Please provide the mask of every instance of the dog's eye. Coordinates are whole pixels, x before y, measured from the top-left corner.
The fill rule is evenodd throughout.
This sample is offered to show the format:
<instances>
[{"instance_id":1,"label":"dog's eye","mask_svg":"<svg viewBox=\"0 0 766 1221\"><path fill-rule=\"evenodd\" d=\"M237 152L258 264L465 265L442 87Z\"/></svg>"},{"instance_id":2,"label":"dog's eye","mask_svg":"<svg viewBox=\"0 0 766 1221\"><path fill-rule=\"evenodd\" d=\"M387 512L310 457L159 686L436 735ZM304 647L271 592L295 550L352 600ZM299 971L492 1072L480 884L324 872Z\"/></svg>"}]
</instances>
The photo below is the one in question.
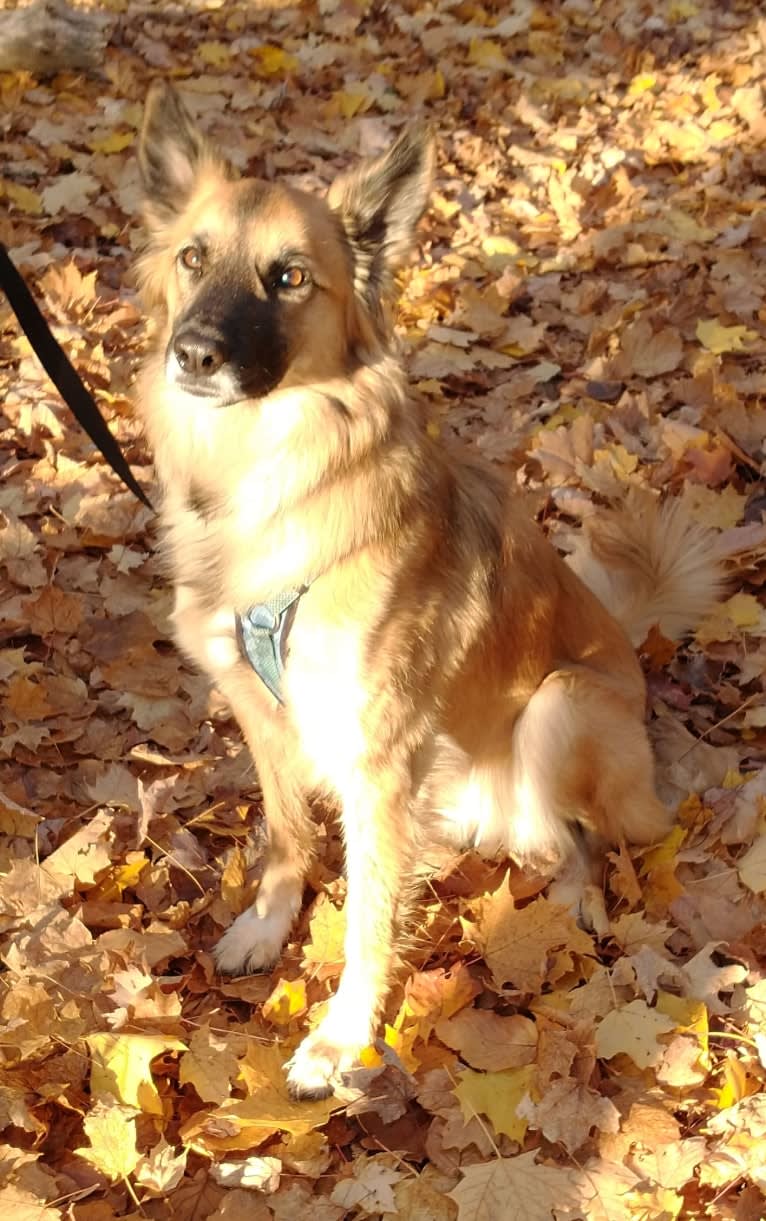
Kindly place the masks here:
<instances>
[{"instance_id":1,"label":"dog's eye","mask_svg":"<svg viewBox=\"0 0 766 1221\"><path fill-rule=\"evenodd\" d=\"M202 255L198 248L190 245L182 249L179 256L180 261L186 269L199 272L202 268Z\"/></svg>"},{"instance_id":2,"label":"dog's eye","mask_svg":"<svg viewBox=\"0 0 766 1221\"><path fill-rule=\"evenodd\" d=\"M278 283L280 288L285 289L296 289L301 287L308 282L308 275L306 271L297 266L292 266L281 273Z\"/></svg>"}]
</instances>

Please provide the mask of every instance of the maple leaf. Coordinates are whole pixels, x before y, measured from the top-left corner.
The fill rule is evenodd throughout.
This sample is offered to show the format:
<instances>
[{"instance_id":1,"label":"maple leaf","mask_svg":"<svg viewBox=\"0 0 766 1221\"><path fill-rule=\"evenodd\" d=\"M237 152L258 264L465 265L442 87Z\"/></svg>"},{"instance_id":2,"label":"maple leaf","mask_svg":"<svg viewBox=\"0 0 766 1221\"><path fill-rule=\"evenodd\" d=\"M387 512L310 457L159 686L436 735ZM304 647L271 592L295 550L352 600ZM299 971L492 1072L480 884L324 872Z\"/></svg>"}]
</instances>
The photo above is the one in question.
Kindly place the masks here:
<instances>
[{"instance_id":1,"label":"maple leaf","mask_svg":"<svg viewBox=\"0 0 766 1221\"><path fill-rule=\"evenodd\" d=\"M745 967L734 962L721 967L713 963L712 955L721 948L722 942L710 942L682 967L682 972L685 982L684 990L687 996L699 1001L704 1001L710 1013L725 1014L729 1008L721 1001L719 993L732 991L735 986L745 980L748 973Z\"/></svg>"},{"instance_id":2,"label":"maple leaf","mask_svg":"<svg viewBox=\"0 0 766 1221\"><path fill-rule=\"evenodd\" d=\"M90 1142L90 1147L75 1149L75 1153L92 1163L100 1172L113 1181L127 1178L138 1166L141 1156L136 1146L135 1108L118 1104L112 1101L99 1100L93 1105L83 1121L85 1134Z\"/></svg>"},{"instance_id":3,"label":"maple leaf","mask_svg":"<svg viewBox=\"0 0 766 1221\"><path fill-rule=\"evenodd\" d=\"M314 906L309 925L310 940L303 945L303 966L311 971L320 979L331 978L339 974L344 962L344 944L346 924L345 910L336 908L326 895L320 893Z\"/></svg>"},{"instance_id":4,"label":"maple leaf","mask_svg":"<svg viewBox=\"0 0 766 1221\"><path fill-rule=\"evenodd\" d=\"M379 1213L397 1213L396 1201L392 1189L402 1178L402 1171L393 1169L379 1160L371 1158L357 1158L353 1165L353 1177L343 1179L336 1185L331 1194L332 1201L346 1209L359 1208L362 1215L373 1215Z\"/></svg>"},{"instance_id":5,"label":"maple leaf","mask_svg":"<svg viewBox=\"0 0 766 1221\"><path fill-rule=\"evenodd\" d=\"M476 929L484 958L491 970L496 986L512 983L519 991L537 993L540 989L550 966L550 957L554 951L563 949L582 954L593 954L592 939L578 927L574 919L566 909L541 896L524 908L517 909L506 885L483 900L477 910Z\"/></svg>"},{"instance_id":6,"label":"maple leaf","mask_svg":"<svg viewBox=\"0 0 766 1221\"><path fill-rule=\"evenodd\" d=\"M543 1134L549 1141L561 1143L572 1154L587 1141L593 1129L602 1132L618 1132L620 1118L618 1110L609 1099L601 1097L586 1086L571 1079L551 1081L542 1099L535 1103L528 1094L517 1107L517 1115Z\"/></svg>"},{"instance_id":7,"label":"maple leaf","mask_svg":"<svg viewBox=\"0 0 766 1221\"><path fill-rule=\"evenodd\" d=\"M187 1154L184 1149L178 1156L171 1145L162 1138L139 1163L135 1173L135 1182L151 1195L165 1198L181 1181L185 1171Z\"/></svg>"},{"instance_id":8,"label":"maple leaf","mask_svg":"<svg viewBox=\"0 0 766 1221\"><path fill-rule=\"evenodd\" d=\"M737 867L740 877L745 885L752 891L758 894L766 892L766 834L761 834L737 862Z\"/></svg>"},{"instance_id":9,"label":"maple leaf","mask_svg":"<svg viewBox=\"0 0 766 1221\"><path fill-rule=\"evenodd\" d=\"M580 1194L576 1182L568 1171L537 1163L535 1151L512 1158L498 1158L488 1163L463 1167L461 1183L448 1195L458 1204L458 1221L486 1221L490 1218L501 1218L505 1221L551 1221L555 1211L563 1211L568 1206L576 1208Z\"/></svg>"},{"instance_id":10,"label":"maple leaf","mask_svg":"<svg viewBox=\"0 0 766 1221\"><path fill-rule=\"evenodd\" d=\"M488 1010L465 1009L452 1018L442 1019L436 1024L435 1031L440 1040L459 1052L461 1056L468 1064L477 1069L497 1071L529 1064L534 1061L537 1044L537 1029L531 1020L519 1015L504 1018Z\"/></svg>"},{"instance_id":11,"label":"maple leaf","mask_svg":"<svg viewBox=\"0 0 766 1221\"><path fill-rule=\"evenodd\" d=\"M262 1008L262 1016L275 1025L286 1025L299 1014L305 1011L307 1006L306 985L303 979L292 981L280 979L271 994L265 1002Z\"/></svg>"},{"instance_id":12,"label":"maple leaf","mask_svg":"<svg viewBox=\"0 0 766 1221\"><path fill-rule=\"evenodd\" d=\"M744 326L726 326L716 319L701 320L697 324L696 333L697 337L704 347L716 354L742 350L745 344L758 338L757 333Z\"/></svg>"},{"instance_id":13,"label":"maple leaf","mask_svg":"<svg viewBox=\"0 0 766 1221\"><path fill-rule=\"evenodd\" d=\"M109 867L111 861L109 842L113 828L110 816L103 812L97 814L78 830L58 848L48 856L43 866L44 872L52 876L76 880L85 885L93 885L98 874Z\"/></svg>"},{"instance_id":14,"label":"maple leaf","mask_svg":"<svg viewBox=\"0 0 766 1221\"><path fill-rule=\"evenodd\" d=\"M624 372L642 377L653 377L670 372L680 364L683 353L683 346L678 331L670 327L666 327L655 332L647 318L640 318L628 327L622 336L622 350L625 362Z\"/></svg>"},{"instance_id":15,"label":"maple leaf","mask_svg":"<svg viewBox=\"0 0 766 1221\"><path fill-rule=\"evenodd\" d=\"M169 1051L186 1051L186 1045L178 1039L162 1035L120 1033L116 1034L96 1033L85 1038L91 1054L91 1092L94 1097L113 1096L121 1102L150 1114L162 1115L162 1104L151 1074L150 1067L152 1060Z\"/></svg>"},{"instance_id":16,"label":"maple leaf","mask_svg":"<svg viewBox=\"0 0 766 1221\"><path fill-rule=\"evenodd\" d=\"M652 1009L642 999L636 999L627 1004L614 1009L603 1018L596 1029L596 1051L599 1057L609 1059L618 1054L627 1054L639 1068L657 1063L662 1053L662 1047L657 1041L659 1036L675 1029L675 1022Z\"/></svg>"},{"instance_id":17,"label":"maple leaf","mask_svg":"<svg viewBox=\"0 0 766 1221\"><path fill-rule=\"evenodd\" d=\"M16 1221L59 1221L61 1213L58 1207L48 1205L31 1191L16 1185L7 1183L0 1188L0 1208L8 1218L12 1218Z\"/></svg>"},{"instance_id":18,"label":"maple leaf","mask_svg":"<svg viewBox=\"0 0 766 1221\"><path fill-rule=\"evenodd\" d=\"M234 1162L220 1162L212 1168L212 1174L215 1181L226 1187L243 1187L272 1194L279 1187L282 1165L280 1160L272 1156L251 1156L242 1161Z\"/></svg>"},{"instance_id":19,"label":"maple leaf","mask_svg":"<svg viewBox=\"0 0 766 1221\"><path fill-rule=\"evenodd\" d=\"M228 1038L205 1026L194 1032L189 1042L189 1048L180 1060L179 1080L181 1084L191 1084L203 1102L220 1103L230 1096L232 1078L238 1073L238 1059Z\"/></svg>"},{"instance_id":20,"label":"maple leaf","mask_svg":"<svg viewBox=\"0 0 766 1221\"><path fill-rule=\"evenodd\" d=\"M183 1126L181 1134L185 1143L206 1152L250 1148L280 1131L301 1135L322 1124L340 1104L332 1098L314 1102L297 1102L288 1094L285 1071L286 1057L277 1045L251 1043L239 1064L240 1076L247 1090L245 1099L228 1099L211 1112L195 1115Z\"/></svg>"},{"instance_id":21,"label":"maple leaf","mask_svg":"<svg viewBox=\"0 0 766 1221\"><path fill-rule=\"evenodd\" d=\"M519 1142L523 1140L527 1125L526 1120L520 1116L517 1109L521 1100L527 1092L534 1077L534 1066L528 1065L524 1067L499 1072L483 1073L466 1070L460 1074L454 1093L460 1104L464 1118L468 1120L479 1114L485 1115L491 1122L495 1131Z\"/></svg>"},{"instance_id":22,"label":"maple leaf","mask_svg":"<svg viewBox=\"0 0 766 1221\"><path fill-rule=\"evenodd\" d=\"M61 178L59 182L43 189L41 193L43 209L48 216L55 216L64 211L73 212L87 209L92 196L100 190L100 184L92 175L82 171L76 171Z\"/></svg>"}]
</instances>

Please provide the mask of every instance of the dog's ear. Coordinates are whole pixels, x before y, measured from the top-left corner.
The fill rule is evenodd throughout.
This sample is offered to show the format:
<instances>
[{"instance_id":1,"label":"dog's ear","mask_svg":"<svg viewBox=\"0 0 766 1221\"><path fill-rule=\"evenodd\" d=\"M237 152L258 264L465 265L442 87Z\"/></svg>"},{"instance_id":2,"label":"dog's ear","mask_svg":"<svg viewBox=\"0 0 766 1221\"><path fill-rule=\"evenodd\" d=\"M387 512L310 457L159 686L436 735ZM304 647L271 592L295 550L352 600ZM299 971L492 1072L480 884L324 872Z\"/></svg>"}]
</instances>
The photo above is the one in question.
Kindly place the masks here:
<instances>
[{"instance_id":1,"label":"dog's ear","mask_svg":"<svg viewBox=\"0 0 766 1221\"><path fill-rule=\"evenodd\" d=\"M339 216L353 252L355 290L373 309L377 308L382 294L386 293L393 272L413 246L416 225L426 208L431 190L435 159L435 145L430 129L423 123L406 128L386 154L365 160L357 168L338 177L331 186L327 198L328 204Z\"/></svg>"},{"instance_id":2,"label":"dog's ear","mask_svg":"<svg viewBox=\"0 0 766 1221\"><path fill-rule=\"evenodd\" d=\"M138 146L138 161L145 195L144 208L149 225L160 224L183 209L192 191L196 180L203 169L216 170L224 177L230 177L232 172L224 160L220 158L195 124L174 88L163 81L155 81L149 89Z\"/></svg>"}]
</instances>

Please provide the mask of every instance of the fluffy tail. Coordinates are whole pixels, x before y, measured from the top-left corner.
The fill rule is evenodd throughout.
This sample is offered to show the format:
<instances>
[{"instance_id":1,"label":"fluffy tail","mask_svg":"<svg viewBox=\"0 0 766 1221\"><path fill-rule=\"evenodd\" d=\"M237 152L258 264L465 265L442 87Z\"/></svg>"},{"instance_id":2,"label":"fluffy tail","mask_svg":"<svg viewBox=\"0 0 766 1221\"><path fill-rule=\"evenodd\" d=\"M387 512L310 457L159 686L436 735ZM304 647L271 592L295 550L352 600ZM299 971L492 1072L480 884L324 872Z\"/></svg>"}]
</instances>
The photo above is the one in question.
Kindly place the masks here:
<instances>
[{"instance_id":1,"label":"fluffy tail","mask_svg":"<svg viewBox=\"0 0 766 1221\"><path fill-rule=\"evenodd\" d=\"M631 492L622 508L596 513L588 522L567 562L624 628L635 647L641 644L655 623L666 637L674 641L690 630L712 609L724 590L723 567L717 553L715 536L692 519L684 502L678 498L660 504L647 493Z\"/></svg>"}]
</instances>

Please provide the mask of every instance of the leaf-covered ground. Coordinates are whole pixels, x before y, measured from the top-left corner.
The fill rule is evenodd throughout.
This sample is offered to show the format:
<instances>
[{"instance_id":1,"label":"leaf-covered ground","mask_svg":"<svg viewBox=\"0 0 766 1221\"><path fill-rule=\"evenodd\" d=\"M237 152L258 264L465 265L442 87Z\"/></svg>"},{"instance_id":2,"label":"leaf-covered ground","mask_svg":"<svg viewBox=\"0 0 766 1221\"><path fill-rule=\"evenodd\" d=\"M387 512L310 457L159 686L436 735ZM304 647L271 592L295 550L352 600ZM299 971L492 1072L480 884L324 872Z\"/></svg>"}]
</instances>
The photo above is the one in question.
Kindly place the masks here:
<instances>
[{"instance_id":1,"label":"leaf-covered ground","mask_svg":"<svg viewBox=\"0 0 766 1221\"><path fill-rule=\"evenodd\" d=\"M280 1066L335 986L341 966L343 887L337 829L325 810L325 847L293 937L273 975L233 981L215 976L209 947L249 900L262 832L258 785L225 707L174 650L168 635L169 591L156 555L153 518L119 485L67 414L0 300L0 566L2 573L0 828L1 1007L0 1213L18 1221L139 1219L283 1221L397 1216L412 1221L725 1218L754 1221L766 1213L766 857L764 515L766 209L766 21L751 0L565 0L561 3L321 0L315 5L111 3L111 36L100 77L0 74L5 159L0 166L0 232L149 489L152 469L131 413L129 393L146 337L129 272L140 238L134 142L149 79L162 74L180 81L193 111L242 170L319 189L358 152L379 152L411 115L430 115L441 146L437 190L422 231L423 261L404 275L399 325L413 379L432 404L432 429L457 434L507 469L562 548L582 518L635 484L685 498L731 559L731 595L684 649L652 634L644 649L663 798L678 807L678 827L659 848L612 854L604 875L612 935L596 942L515 870L465 856L433 882L390 1002L385 1046L370 1055L345 1104L289 1102Z\"/></svg>"}]
</instances>

